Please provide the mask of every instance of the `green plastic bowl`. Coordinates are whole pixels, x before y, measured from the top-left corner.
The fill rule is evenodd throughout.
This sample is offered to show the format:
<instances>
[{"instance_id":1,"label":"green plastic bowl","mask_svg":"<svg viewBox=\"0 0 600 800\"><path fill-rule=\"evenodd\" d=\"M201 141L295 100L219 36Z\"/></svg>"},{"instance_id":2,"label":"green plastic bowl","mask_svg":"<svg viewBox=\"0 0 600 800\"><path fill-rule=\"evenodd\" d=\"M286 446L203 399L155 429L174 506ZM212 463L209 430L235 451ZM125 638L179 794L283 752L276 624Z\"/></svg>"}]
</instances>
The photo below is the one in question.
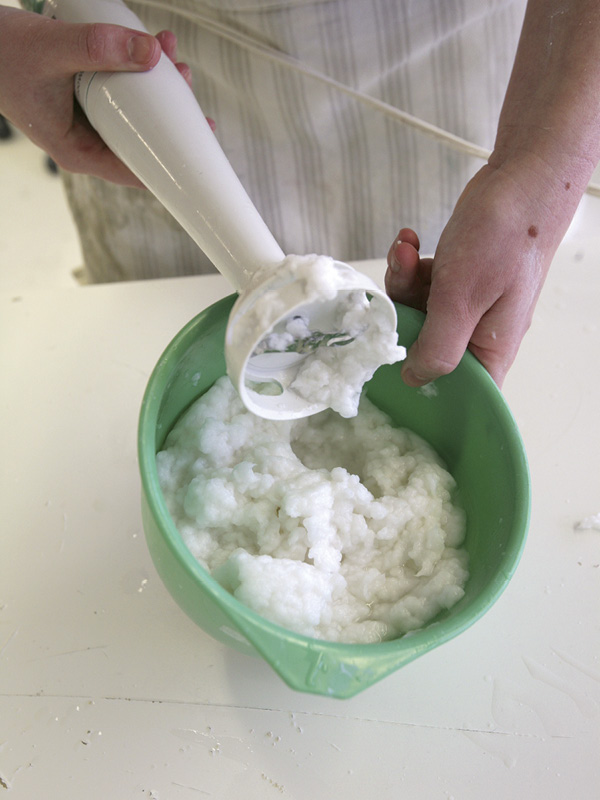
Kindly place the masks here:
<instances>
[{"instance_id":1,"label":"green plastic bowl","mask_svg":"<svg viewBox=\"0 0 600 800\"><path fill-rule=\"evenodd\" d=\"M342 644L313 639L291 632L260 617L222 588L189 552L170 517L159 485L155 456L178 417L225 372L224 333L235 296L230 296L210 306L187 324L168 345L150 377L141 408L138 440L143 524L150 553L160 577L179 606L207 633L240 651L262 656L292 689L339 698L350 697L423 654L463 632L494 604L511 579L524 547L530 512L530 480L522 439L502 395L482 365L468 352L453 373L436 381L433 393L409 388L401 381L399 365L381 367L366 387L369 398L392 417L396 424L416 431L438 451L458 483L460 500L467 514L466 546L470 561L470 574L463 599L422 629L391 641L365 645ZM399 342L408 347L416 339L423 321L422 313L397 305Z\"/></svg>"}]
</instances>

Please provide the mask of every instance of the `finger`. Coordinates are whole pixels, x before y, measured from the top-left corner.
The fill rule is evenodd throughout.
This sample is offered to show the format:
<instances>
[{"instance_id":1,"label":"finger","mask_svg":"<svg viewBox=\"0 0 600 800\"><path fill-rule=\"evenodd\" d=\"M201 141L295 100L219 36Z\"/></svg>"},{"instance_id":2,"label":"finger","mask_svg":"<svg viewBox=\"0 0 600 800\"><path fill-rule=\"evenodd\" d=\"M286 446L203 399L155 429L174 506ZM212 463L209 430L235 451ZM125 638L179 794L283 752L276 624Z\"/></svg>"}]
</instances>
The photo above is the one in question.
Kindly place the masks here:
<instances>
[{"instance_id":1,"label":"finger","mask_svg":"<svg viewBox=\"0 0 600 800\"><path fill-rule=\"evenodd\" d=\"M392 300L423 310L425 310L430 287L432 259L421 259L418 252L419 244L418 235L411 229L402 229L388 254L388 267L385 277L385 289Z\"/></svg>"},{"instance_id":2,"label":"finger","mask_svg":"<svg viewBox=\"0 0 600 800\"><path fill-rule=\"evenodd\" d=\"M420 242L419 238L417 234L412 228L405 227L400 230L398 235L396 238L396 242L406 242L410 244L418 251L420 250Z\"/></svg>"},{"instance_id":3,"label":"finger","mask_svg":"<svg viewBox=\"0 0 600 800\"><path fill-rule=\"evenodd\" d=\"M454 370L464 354L475 329L479 316L470 312L464 301L435 290L432 284L425 321L417 339L408 352L402 368L402 378L407 385L416 387L421 386Z\"/></svg>"},{"instance_id":4,"label":"finger","mask_svg":"<svg viewBox=\"0 0 600 800\"><path fill-rule=\"evenodd\" d=\"M517 298L510 294L499 299L480 320L471 337L468 348L486 368L498 386L501 387L506 376L517 355L522 340L531 324L536 300L527 295Z\"/></svg>"},{"instance_id":5,"label":"finger","mask_svg":"<svg viewBox=\"0 0 600 800\"><path fill-rule=\"evenodd\" d=\"M38 123L37 127L45 131L44 138L34 135L28 131L33 141L38 140L39 146L46 151L60 168L75 173L87 174L126 186L141 188L143 185L121 160L113 153L90 124L80 107L71 100L71 116L68 127L62 130L46 129Z\"/></svg>"},{"instance_id":6,"label":"finger","mask_svg":"<svg viewBox=\"0 0 600 800\"><path fill-rule=\"evenodd\" d=\"M176 62L177 58L177 39L174 33L169 30L164 30L155 35L163 51L171 61Z\"/></svg>"},{"instance_id":7,"label":"finger","mask_svg":"<svg viewBox=\"0 0 600 800\"><path fill-rule=\"evenodd\" d=\"M174 64L191 89L192 87L192 73L191 69L187 63L177 61L177 39L174 33L168 30L165 30L158 33L156 37L162 47L163 51ZM212 129L215 130L215 122L209 119L209 123Z\"/></svg>"},{"instance_id":8,"label":"finger","mask_svg":"<svg viewBox=\"0 0 600 800\"><path fill-rule=\"evenodd\" d=\"M392 300L416 307L421 307L422 301L419 290L418 281L419 257L418 251L411 245L405 242L396 242L392 247L388 256L388 266L385 276L385 288L388 295Z\"/></svg>"},{"instance_id":9,"label":"finger","mask_svg":"<svg viewBox=\"0 0 600 800\"><path fill-rule=\"evenodd\" d=\"M191 69L187 63L181 62L177 62L175 65L177 69L190 87L192 87L192 73Z\"/></svg>"},{"instance_id":10,"label":"finger","mask_svg":"<svg viewBox=\"0 0 600 800\"><path fill-rule=\"evenodd\" d=\"M95 131L91 127L82 112L77 111L74 117L73 124L69 132L58 151L52 154L53 160L62 168L70 172L92 175L117 184L134 188L143 188L143 184L109 148Z\"/></svg>"},{"instance_id":11,"label":"finger","mask_svg":"<svg viewBox=\"0 0 600 800\"><path fill-rule=\"evenodd\" d=\"M161 48L156 38L146 33L119 26L100 23L88 24L69 24L54 20L47 20L47 24L39 29L38 34L43 40L37 42L37 47L43 47L54 74L62 76L66 73L75 73L81 71L119 71L123 70L140 71L148 69L155 65L160 58Z\"/></svg>"},{"instance_id":12,"label":"finger","mask_svg":"<svg viewBox=\"0 0 600 800\"><path fill-rule=\"evenodd\" d=\"M156 37L160 44L163 51L174 64L191 89L192 85L192 74L191 69L187 63L183 62L177 62L177 39L174 33L168 30L159 32Z\"/></svg>"},{"instance_id":13,"label":"finger","mask_svg":"<svg viewBox=\"0 0 600 800\"><path fill-rule=\"evenodd\" d=\"M397 246L402 243L406 243L418 252L420 248L420 242L418 236L415 231L409 228L404 228L400 230L398 235L392 244L388 252L387 259L388 265L390 265L394 259L394 251Z\"/></svg>"}]
</instances>

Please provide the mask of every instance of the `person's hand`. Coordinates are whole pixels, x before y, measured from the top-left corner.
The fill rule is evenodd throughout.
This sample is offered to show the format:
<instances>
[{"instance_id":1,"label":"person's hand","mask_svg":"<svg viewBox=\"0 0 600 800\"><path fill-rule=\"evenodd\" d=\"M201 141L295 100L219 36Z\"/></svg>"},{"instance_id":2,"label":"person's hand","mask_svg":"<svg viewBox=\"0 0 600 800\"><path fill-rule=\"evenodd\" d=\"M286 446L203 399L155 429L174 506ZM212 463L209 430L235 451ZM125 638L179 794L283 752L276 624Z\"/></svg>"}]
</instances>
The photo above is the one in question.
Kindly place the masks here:
<instances>
[{"instance_id":1,"label":"person's hand","mask_svg":"<svg viewBox=\"0 0 600 800\"><path fill-rule=\"evenodd\" d=\"M440 239L433 260L420 259L418 239L413 231L404 229L389 251L386 287L391 298L420 308L427 313L421 333L408 353L402 373L406 383L417 387L455 369L467 346L501 385L527 330L552 258L570 223L600 157L600 7L597 0L528 0L521 37L500 117L494 150L488 164L467 184Z\"/></svg>"},{"instance_id":2,"label":"person's hand","mask_svg":"<svg viewBox=\"0 0 600 800\"><path fill-rule=\"evenodd\" d=\"M162 49L175 62L176 39L173 34L165 31L155 37L115 25L65 23L28 12L0 6L0 112L36 144L48 153L59 166L71 172L91 174L122 185L140 187L140 182L108 148L89 124L74 98L73 87L74 76L81 71L146 71L157 64ZM186 64L177 64L178 69L189 82L190 72Z\"/></svg>"},{"instance_id":3,"label":"person's hand","mask_svg":"<svg viewBox=\"0 0 600 800\"><path fill-rule=\"evenodd\" d=\"M477 173L464 190L441 237L433 259L419 257L419 236L412 230L404 227L390 248L385 284L391 299L427 312L421 334L409 351L402 368L403 379L408 385L419 386L450 372L456 367L467 347L480 360L500 387L516 355L522 339L530 324L534 308L553 256L570 218L569 212L563 220L547 200L556 196L552 180L542 168L524 159L519 168L502 163L498 166L487 165Z\"/></svg>"}]
</instances>

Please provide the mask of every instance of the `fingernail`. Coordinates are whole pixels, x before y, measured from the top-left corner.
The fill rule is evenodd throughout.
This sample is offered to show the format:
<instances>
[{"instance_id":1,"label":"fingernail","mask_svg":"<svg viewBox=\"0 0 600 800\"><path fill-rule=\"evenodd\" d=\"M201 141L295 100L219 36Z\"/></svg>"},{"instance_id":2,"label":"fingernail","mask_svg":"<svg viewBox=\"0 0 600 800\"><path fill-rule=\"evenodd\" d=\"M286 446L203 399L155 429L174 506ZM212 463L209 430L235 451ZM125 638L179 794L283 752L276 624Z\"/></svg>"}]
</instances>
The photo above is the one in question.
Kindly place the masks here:
<instances>
[{"instance_id":1,"label":"fingernail","mask_svg":"<svg viewBox=\"0 0 600 800\"><path fill-rule=\"evenodd\" d=\"M399 239L395 241L392 250L392 254L388 265L392 273L396 274L401 271L400 265L396 259L396 249L401 242L401 240Z\"/></svg>"},{"instance_id":2,"label":"fingernail","mask_svg":"<svg viewBox=\"0 0 600 800\"><path fill-rule=\"evenodd\" d=\"M155 47L155 42L154 37L138 35L132 37L129 41L128 48L131 61L139 65L147 64L153 56Z\"/></svg>"}]
</instances>

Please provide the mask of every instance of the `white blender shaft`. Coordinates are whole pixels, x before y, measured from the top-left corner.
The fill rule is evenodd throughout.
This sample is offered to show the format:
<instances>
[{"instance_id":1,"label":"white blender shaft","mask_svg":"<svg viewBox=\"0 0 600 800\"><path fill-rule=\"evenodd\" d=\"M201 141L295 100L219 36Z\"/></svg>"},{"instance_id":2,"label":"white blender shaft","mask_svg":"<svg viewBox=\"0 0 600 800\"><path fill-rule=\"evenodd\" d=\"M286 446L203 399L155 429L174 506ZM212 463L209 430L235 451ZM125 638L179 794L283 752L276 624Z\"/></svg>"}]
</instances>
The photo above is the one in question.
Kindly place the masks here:
<instances>
[{"instance_id":1,"label":"white blender shaft","mask_svg":"<svg viewBox=\"0 0 600 800\"><path fill-rule=\"evenodd\" d=\"M225 336L225 357L228 374L249 411L269 419L293 419L317 413L327 406L321 399L302 395L293 387L302 362L312 355L298 352L273 352L268 355L257 355L257 346L277 326L296 314L306 319L309 330L319 333L336 332L340 311L357 292L370 298L369 314L374 330L384 325L393 336L396 323L395 308L385 293L371 279L345 264L329 259L326 294L322 290L323 280L300 280L253 204L221 148L193 94L173 63L163 53L156 67L146 72L79 73L75 81L76 96L92 125L105 142L180 223L240 295L232 309ZM66 22L81 23L105 22L145 31L143 24L120 0L45 0L42 13ZM352 360L354 352L349 346L340 357Z\"/></svg>"},{"instance_id":2,"label":"white blender shaft","mask_svg":"<svg viewBox=\"0 0 600 800\"><path fill-rule=\"evenodd\" d=\"M158 65L146 72L80 73L75 81L76 96L91 124L110 148L152 192L190 235L215 266L239 292L245 287L251 275L257 268L281 263L284 254L250 199L220 146L189 86L166 55L162 54ZM137 30L146 31L140 19L119 0L46 0L43 13L59 20L77 23L102 22L122 25Z\"/></svg>"}]
</instances>

